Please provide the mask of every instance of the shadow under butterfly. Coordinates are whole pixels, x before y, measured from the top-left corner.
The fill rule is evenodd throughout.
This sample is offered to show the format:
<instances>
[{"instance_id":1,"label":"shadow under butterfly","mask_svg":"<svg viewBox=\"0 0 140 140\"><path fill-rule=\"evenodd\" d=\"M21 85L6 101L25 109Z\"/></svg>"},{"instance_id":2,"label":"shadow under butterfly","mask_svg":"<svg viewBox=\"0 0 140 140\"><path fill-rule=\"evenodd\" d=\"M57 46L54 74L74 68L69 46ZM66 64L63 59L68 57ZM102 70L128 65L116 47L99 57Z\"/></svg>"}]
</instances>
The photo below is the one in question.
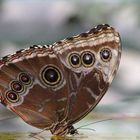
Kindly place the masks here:
<instances>
[{"instance_id":1,"label":"shadow under butterfly","mask_svg":"<svg viewBox=\"0 0 140 140\"><path fill-rule=\"evenodd\" d=\"M99 102L107 90L115 75L118 68L120 62L121 52L121 43L119 33L115 31L115 29L106 24L102 24L92 29L88 32L75 36L67 38L52 45L35 45L27 49L21 50L16 52L15 54L4 57L0 60L0 99L2 104L22 118L25 122L35 127L45 130L50 130L53 135L63 135L76 133L73 124L77 122L87 115Z\"/></svg>"}]
</instances>

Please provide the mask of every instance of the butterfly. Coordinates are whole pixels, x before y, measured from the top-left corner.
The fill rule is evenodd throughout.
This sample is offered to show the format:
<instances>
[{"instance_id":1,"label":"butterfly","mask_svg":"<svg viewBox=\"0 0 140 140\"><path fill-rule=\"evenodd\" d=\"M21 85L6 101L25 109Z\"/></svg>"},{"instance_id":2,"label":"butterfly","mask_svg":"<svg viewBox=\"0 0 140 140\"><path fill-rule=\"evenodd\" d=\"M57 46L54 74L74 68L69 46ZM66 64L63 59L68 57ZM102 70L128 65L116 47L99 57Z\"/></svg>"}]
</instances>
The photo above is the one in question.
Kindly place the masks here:
<instances>
[{"instance_id":1,"label":"butterfly","mask_svg":"<svg viewBox=\"0 0 140 140\"><path fill-rule=\"evenodd\" d=\"M71 37L65 39L55 43L52 45L33 45L32 47L18 51L14 54L3 57L0 61L0 100L2 104L22 118L25 122L33 126L41 129L50 130L53 135L60 135L71 134L75 131L73 124L79 121L83 118L90 112L91 112L100 101L108 89L112 81L115 76L120 62L121 54L121 45L120 36L118 32L112 27L107 24L101 24L87 32Z\"/></svg>"}]
</instances>

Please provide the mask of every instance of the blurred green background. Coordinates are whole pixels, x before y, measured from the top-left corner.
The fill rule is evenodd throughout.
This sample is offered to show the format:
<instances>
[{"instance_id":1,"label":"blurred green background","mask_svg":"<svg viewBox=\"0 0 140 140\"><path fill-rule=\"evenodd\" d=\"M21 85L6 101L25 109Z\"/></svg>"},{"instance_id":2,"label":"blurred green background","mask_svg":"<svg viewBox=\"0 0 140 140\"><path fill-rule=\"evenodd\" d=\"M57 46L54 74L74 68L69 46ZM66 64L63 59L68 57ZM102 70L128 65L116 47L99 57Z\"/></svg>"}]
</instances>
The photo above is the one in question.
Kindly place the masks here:
<instances>
[{"instance_id":1,"label":"blurred green background","mask_svg":"<svg viewBox=\"0 0 140 140\"><path fill-rule=\"evenodd\" d=\"M84 32L90 29L99 24L106 23L116 28L119 32L121 36L123 49L121 63L116 77L108 91L101 102L93 111L90 115L81 121L78 125L84 124L98 120L113 118L113 120L100 123L94 124L88 127L95 129L98 134L98 132L109 133L126 133L131 134L140 133L140 1L138 0L68 0L22 0L0 0L0 57L13 53L20 48L26 48L34 44L50 44L63 38ZM22 132L35 131L38 130L26 124L17 117L2 106L0 106L0 131L15 131Z\"/></svg>"}]
</instances>

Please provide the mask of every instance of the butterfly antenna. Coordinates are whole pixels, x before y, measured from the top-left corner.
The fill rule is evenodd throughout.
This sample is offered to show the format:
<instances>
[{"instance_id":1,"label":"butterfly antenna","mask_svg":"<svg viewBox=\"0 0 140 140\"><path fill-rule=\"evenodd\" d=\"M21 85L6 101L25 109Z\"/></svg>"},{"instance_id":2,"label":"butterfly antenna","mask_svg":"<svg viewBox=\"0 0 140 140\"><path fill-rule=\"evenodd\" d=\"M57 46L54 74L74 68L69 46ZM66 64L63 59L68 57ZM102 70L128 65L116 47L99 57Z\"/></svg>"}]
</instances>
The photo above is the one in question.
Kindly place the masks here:
<instances>
[{"instance_id":1,"label":"butterfly antenna","mask_svg":"<svg viewBox=\"0 0 140 140\"><path fill-rule=\"evenodd\" d=\"M83 129L87 130L96 131L95 129L89 128L80 128L78 129Z\"/></svg>"},{"instance_id":2,"label":"butterfly antenna","mask_svg":"<svg viewBox=\"0 0 140 140\"><path fill-rule=\"evenodd\" d=\"M78 127L77 130L90 125L102 122L111 120L113 119L103 119L105 120L100 120L95 122L89 123L85 125Z\"/></svg>"}]
</instances>

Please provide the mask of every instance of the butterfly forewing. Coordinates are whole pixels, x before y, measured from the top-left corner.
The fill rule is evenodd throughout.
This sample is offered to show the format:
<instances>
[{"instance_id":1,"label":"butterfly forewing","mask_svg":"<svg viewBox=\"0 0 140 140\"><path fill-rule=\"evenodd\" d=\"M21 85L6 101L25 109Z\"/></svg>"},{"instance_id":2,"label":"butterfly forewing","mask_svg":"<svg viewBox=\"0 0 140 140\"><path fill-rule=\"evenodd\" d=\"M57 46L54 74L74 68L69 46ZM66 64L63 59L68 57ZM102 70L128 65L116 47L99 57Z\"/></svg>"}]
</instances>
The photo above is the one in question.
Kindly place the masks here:
<instances>
[{"instance_id":1,"label":"butterfly forewing","mask_svg":"<svg viewBox=\"0 0 140 140\"><path fill-rule=\"evenodd\" d=\"M67 81L69 85L69 110L67 120L70 124L80 120L82 118L90 112L99 102L107 90L115 75L120 61L121 52L121 48L120 39L119 35L113 28L106 25L99 26L94 31L92 28L92 30L84 34L79 35L74 37L70 39L66 39L60 43L55 45L54 49L60 60L63 64L66 70L68 76ZM69 56L77 54L80 57L79 65L72 65L73 62ZM89 56L92 56L92 62L91 60ZM91 53L93 55L88 55ZM76 62L76 58L75 56L75 60Z\"/></svg>"}]
</instances>

